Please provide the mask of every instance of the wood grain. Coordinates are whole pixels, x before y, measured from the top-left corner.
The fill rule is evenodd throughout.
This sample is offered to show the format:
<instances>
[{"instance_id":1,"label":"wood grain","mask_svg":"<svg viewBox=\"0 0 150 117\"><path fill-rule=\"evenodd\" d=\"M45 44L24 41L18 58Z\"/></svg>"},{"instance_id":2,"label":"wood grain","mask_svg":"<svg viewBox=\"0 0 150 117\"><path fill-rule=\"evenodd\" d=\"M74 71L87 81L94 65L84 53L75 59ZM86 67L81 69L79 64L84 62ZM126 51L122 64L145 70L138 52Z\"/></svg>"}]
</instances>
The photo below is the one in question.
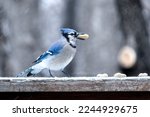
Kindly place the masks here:
<instances>
[{"instance_id":1,"label":"wood grain","mask_svg":"<svg viewBox=\"0 0 150 117\"><path fill-rule=\"evenodd\" d=\"M66 78L68 77L56 78L46 78L42 77L28 78L9 78L5 77L1 78L0 79L0 91L3 92L46 92L50 91L59 92L67 92L78 91L76 92L83 91L88 91L92 92L99 91L97 92L106 91L150 91L150 77L127 77L123 78L111 77L104 78L98 77L74 77Z\"/></svg>"}]
</instances>

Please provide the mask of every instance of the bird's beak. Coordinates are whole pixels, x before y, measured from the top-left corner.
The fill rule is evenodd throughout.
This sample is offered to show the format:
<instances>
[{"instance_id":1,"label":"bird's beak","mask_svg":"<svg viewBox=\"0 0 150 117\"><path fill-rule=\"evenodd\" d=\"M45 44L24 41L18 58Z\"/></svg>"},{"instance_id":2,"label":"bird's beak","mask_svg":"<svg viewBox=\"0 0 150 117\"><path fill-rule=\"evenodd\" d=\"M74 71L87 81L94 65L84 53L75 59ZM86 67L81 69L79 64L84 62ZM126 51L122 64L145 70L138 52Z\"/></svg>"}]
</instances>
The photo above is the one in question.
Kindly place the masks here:
<instances>
[{"instance_id":1,"label":"bird's beak","mask_svg":"<svg viewBox=\"0 0 150 117\"><path fill-rule=\"evenodd\" d=\"M89 38L89 35L88 34L78 33L80 34L76 37L81 40L85 40Z\"/></svg>"}]
</instances>

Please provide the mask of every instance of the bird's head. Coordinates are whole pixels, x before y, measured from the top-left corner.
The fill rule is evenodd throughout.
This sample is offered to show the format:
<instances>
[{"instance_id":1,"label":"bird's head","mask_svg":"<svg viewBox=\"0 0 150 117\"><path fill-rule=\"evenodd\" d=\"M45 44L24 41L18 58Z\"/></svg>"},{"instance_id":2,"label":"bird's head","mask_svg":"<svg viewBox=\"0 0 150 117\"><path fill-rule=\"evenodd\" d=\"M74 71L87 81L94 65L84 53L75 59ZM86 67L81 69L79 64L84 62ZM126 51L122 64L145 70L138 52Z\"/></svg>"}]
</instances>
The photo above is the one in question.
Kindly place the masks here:
<instances>
[{"instance_id":1,"label":"bird's head","mask_svg":"<svg viewBox=\"0 0 150 117\"><path fill-rule=\"evenodd\" d=\"M74 45L76 41L76 39L85 40L89 38L89 35L84 33L80 33L75 30L68 28L61 28L61 35L62 33L63 37L65 37L65 38L70 44Z\"/></svg>"}]
</instances>

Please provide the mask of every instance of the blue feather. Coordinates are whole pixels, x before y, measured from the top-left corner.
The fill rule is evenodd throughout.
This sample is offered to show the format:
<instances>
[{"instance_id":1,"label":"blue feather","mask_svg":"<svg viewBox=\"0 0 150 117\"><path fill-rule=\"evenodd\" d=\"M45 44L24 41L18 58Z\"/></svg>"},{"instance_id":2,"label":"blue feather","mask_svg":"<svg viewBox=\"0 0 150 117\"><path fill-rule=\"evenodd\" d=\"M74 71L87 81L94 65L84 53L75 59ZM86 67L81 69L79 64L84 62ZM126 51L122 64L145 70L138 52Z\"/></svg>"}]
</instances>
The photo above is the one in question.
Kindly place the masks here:
<instances>
[{"instance_id":1,"label":"blue feather","mask_svg":"<svg viewBox=\"0 0 150 117\"><path fill-rule=\"evenodd\" d=\"M33 63L38 63L42 61L42 60L46 58L50 55L53 55L49 52L47 51L45 52L34 61Z\"/></svg>"},{"instance_id":2,"label":"blue feather","mask_svg":"<svg viewBox=\"0 0 150 117\"><path fill-rule=\"evenodd\" d=\"M52 53L52 55L56 55L60 53L63 48L65 44L65 43L62 42L64 41L58 41L52 45L49 49L48 51Z\"/></svg>"},{"instance_id":3,"label":"blue feather","mask_svg":"<svg viewBox=\"0 0 150 117\"><path fill-rule=\"evenodd\" d=\"M61 28L62 33L66 33L67 34L71 32L77 32L75 30L68 28Z\"/></svg>"},{"instance_id":4,"label":"blue feather","mask_svg":"<svg viewBox=\"0 0 150 117\"><path fill-rule=\"evenodd\" d=\"M63 48L65 44L65 43L62 42L62 41L58 41L52 45L49 49L49 50L45 52L34 61L33 63L38 63L42 61L48 57L51 56L59 54Z\"/></svg>"}]
</instances>

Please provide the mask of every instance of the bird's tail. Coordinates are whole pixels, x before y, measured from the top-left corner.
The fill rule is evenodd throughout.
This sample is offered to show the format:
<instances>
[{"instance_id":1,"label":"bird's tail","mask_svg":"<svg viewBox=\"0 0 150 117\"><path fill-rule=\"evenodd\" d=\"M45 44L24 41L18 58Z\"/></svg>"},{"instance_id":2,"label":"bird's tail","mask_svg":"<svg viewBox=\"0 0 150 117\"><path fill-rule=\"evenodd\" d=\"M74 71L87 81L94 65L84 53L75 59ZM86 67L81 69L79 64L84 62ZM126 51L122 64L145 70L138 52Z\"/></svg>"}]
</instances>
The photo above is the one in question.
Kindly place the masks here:
<instances>
[{"instance_id":1,"label":"bird's tail","mask_svg":"<svg viewBox=\"0 0 150 117\"><path fill-rule=\"evenodd\" d=\"M35 74L32 73L33 70L32 67L29 67L29 68L23 71L16 76L19 77L28 77Z\"/></svg>"}]
</instances>

